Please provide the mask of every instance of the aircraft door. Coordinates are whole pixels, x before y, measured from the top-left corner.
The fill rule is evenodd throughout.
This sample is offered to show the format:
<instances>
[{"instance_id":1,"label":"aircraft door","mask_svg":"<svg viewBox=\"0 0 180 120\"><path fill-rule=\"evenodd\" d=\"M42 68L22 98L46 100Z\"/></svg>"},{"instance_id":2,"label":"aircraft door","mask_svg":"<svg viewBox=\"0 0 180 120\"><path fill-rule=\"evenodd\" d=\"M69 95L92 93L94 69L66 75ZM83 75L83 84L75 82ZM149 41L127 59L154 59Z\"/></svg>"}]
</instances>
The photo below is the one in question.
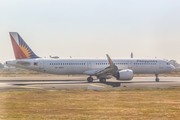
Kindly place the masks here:
<instances>
[{"instance_id":1,"label":"aircraft door","mask_svg":"<svg viewBox=\"0 0 180 120\"><path fill-rule=\"evenodd\" d=\"M130 62L128 62L128 69L132 69L132 63Z\"/></svg>"},{"instance_id":2,"label":"aircraft door","mask_svg":"<svg viewBox=\"0 0 180 120\"><path fill-rule=\"evenodd\" d=\"M159 62L159 68L162 69L163 69L163 62Z\"/></svg>"},{"instance_id":3,"label":"aircraft door","mask_svg":"<svg viewBox=\"0 0 180 120\"><path fill-rule=\"evenodd\" d=\"M41 60L39 60L39 69L44 69L44 62L41 58Z\"/></svg>"},{"instance_id":4,"label":"aircraft door","mask_svg":"<svg viewBox=\"0 0 180 120\"><path fill-rule=\"evenodd\" d=\"M91 62L89 60L87 63L87 66L90 70L91 66Z\"/></svg>"}]
</instances>

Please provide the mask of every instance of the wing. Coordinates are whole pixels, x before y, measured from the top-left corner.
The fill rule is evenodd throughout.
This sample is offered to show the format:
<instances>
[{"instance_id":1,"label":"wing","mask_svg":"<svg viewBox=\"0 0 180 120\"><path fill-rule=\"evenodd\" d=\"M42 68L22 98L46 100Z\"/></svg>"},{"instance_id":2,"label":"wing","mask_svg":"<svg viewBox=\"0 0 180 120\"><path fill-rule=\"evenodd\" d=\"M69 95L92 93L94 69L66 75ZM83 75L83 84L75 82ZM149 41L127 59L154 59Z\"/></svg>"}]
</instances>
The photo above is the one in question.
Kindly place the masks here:
<instances>
[{"instance_id":1,"label":"wing","mask_svg":"<svg viewBox=\"0 0 180 120\"><path fill-rule=\"evenodd\" d=\"M86 74L94 76L98 76L96 77L101 78L113 77L111 76L115 75L116 72L117 74L118 68L113 62L109 56L108 54L106 55L109 62L109 66L105 68L97 70L93 70L87 71L84 73Z\"/></svg>"},{"instance_id":2,"label":"wing","mask_svg":"<svg viewBox=\"0 0 180 120\"><path fill-rule=\"evenodd\" d=\"M111 59L108 54L106 55L109 62L109 65L111 66L106 67L106 68L95 73L95 75L99 77L100 78L106 78L108 76L109 77L115 75L115 74L118 70L118 67L115 65Z\"/></svg>"}]
</instances>

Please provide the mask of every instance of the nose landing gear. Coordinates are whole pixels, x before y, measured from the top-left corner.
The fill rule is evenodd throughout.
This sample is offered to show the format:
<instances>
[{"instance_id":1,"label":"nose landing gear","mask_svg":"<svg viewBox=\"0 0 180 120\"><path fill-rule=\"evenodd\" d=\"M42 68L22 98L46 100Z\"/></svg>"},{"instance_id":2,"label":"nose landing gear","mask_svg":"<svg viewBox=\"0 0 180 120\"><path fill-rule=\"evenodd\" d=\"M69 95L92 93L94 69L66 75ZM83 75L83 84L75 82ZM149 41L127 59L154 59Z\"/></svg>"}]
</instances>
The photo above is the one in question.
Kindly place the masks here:
<instances>
[{"instance_id":1,"label":"nose landing gear","mask_svg":"<svg viewBox=\"0 0 180 120\"><path fill-rule=\"evenodd\" d=\"M155 74L156 78L156 80L155 78L156 82L159 82L158 74Z\"/></svg>"}]
</instances>

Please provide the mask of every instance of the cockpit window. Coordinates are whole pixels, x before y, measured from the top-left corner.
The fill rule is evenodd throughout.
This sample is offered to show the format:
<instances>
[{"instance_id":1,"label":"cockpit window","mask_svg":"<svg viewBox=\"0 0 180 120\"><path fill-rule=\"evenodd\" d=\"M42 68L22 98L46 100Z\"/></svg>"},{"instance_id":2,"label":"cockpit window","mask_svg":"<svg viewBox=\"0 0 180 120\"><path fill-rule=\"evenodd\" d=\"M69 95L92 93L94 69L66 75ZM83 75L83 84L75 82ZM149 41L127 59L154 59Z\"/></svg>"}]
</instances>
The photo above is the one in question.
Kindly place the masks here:
<instances>
[{"instance_id":1,"label":"cockpit window","mask_svg":"<svg viewBox=\"0 0 180 120\"><path fill-rule=\"evenodd\" d=\"M171 64L167 62L167 65L169 65Z\"/></svg>"}]
</instances>

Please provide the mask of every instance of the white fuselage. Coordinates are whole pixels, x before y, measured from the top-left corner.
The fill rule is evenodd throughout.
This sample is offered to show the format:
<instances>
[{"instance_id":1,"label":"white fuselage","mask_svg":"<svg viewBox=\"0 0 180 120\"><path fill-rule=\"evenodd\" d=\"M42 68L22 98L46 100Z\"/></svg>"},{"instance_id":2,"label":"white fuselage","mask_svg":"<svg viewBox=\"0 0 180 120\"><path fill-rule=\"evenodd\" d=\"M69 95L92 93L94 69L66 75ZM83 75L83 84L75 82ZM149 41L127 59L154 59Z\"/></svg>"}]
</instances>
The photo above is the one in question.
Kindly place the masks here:
<instances>
[{"instance_id":1,"label":"white fuselage","mask_svg":"<svg viewBox=\"0 0 180 120\"><path fill-rule=\"evenodd\" d=\"M106 59L75 59L71 58L65 59L55 59L49 58L51 59L45 58L37 58L35 59L19 59L15 60L7 61L7 64L18 67L47 73L54 74L83 74L87 71L92 70L100 70L105 68L109 66L108 60ZM133 58L129 59L112 59L112 60L118 68L120 70L126 69L130 69L132 70L134 74L159 74L172 72L174 70L174 66L170 65L169 63L164 60L158 59L136 59ZM27 62L29 62L29 64L17 64L18 61Z\"/></svg>"}]
</instances>

